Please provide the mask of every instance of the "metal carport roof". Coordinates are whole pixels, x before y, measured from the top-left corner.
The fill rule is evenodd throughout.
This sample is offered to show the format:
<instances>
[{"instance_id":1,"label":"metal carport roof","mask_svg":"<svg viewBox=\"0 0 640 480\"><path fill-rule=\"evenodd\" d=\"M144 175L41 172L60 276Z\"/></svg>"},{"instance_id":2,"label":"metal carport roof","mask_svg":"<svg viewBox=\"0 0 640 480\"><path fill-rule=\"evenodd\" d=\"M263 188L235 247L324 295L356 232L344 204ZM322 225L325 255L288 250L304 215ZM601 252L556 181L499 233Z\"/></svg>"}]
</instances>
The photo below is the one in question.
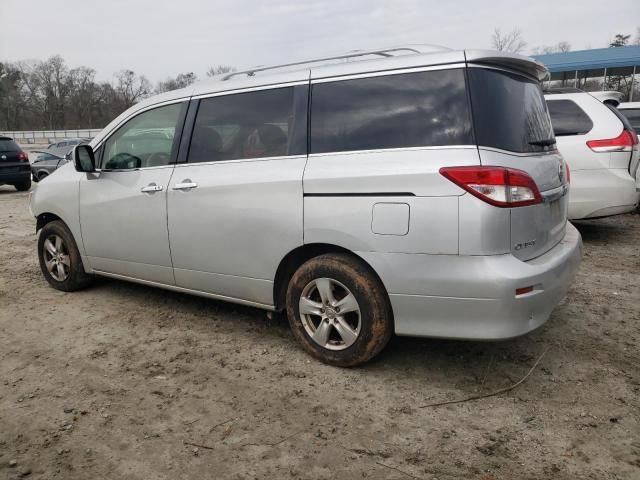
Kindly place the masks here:
<instances>
[{"instance_id":1,"label":"metal carport roof","mask_svg":"<svg viewBox=\"0 0 640 480\"><path fill-rule=\"evenodd\" d=\"M558 72L605 69L610 69L614 68L640 66L640 45L636 46L632 46L605 48L538 55L532 57L544 64L551 73Z\"/></svg>"}]
</instances>

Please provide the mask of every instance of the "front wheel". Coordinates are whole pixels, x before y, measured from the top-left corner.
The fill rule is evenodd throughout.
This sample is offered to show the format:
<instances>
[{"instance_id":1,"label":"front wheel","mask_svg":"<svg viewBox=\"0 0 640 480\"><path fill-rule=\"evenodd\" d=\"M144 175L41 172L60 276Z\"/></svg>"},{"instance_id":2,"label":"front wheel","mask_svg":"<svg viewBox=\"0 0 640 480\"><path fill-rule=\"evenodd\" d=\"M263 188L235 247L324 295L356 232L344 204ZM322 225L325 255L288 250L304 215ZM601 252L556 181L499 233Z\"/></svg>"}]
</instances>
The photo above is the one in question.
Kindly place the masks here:
<instances>
[{"instance_id":1,"label":"front wheel","mask_svg":"<svg viewBox=\"0 0 640 480\"><path fill-rule=\"evenodd\" d=\"M363 261L348 254L325 254L309 260L298 269L290 281L287 293L287 313L290 325L295 337L311 355L328 364L343 367L351 367L365 363L379 353L387 344L392 334L393 328L392 312L387 294L379 279Z\"/></svg>"},{"instance_id":2,"label":"front wheel","mask_svg":"<svg viewBox=\"0 0 640 480\"><path fill-rule=\"evenodd\" d=\"M39 261L42 273L49 284L58 290L70 292L84 288L91 283L92 277L85 273L80 254L73 237L67 226L61 221L53 221L43 226L38 239L38 249Z\"/></svg>"}]
</instances>

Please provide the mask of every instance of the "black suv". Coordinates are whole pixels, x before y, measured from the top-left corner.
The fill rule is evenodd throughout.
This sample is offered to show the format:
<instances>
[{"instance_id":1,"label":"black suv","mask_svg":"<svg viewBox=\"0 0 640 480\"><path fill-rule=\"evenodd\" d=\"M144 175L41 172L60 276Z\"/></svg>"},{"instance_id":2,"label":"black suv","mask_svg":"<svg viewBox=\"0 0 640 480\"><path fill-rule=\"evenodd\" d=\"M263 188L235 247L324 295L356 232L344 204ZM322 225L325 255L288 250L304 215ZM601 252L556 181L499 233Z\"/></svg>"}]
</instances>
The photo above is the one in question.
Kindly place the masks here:
<instances>
[{"instance_id":1,"label":"black suv","mask_svg":"<svg viewBox=\"0 0 640 480\"><path fill-rule=\"evenodd\" d=\"M0 185L7 184L11 184L19 191L26 191L30 189L31 185L31 170L27 153L10 137L0 136Z\"/></svg>"}]
</instances>

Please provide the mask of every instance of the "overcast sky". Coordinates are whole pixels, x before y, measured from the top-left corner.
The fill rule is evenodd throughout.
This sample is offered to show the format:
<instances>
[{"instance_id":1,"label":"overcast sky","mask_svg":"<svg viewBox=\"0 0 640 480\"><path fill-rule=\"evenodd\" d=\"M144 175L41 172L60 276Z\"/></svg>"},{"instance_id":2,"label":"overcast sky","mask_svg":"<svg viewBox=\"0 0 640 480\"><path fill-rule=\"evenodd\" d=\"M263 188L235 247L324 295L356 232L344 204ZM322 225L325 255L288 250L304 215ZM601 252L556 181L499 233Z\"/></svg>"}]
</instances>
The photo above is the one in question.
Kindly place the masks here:
<instances>
[{"instance_id":1,"label":"overcast sky","mask_svg":"<svg viewBox=\"0 0 640 480\"><path fill-rule=\"evenodd\" d=\"M605 47L616 32L630 33L635 38L640 21L640 0L617 0L611 3L603 0L554 0L550 1L488 0L482 1L460 0L432 1L426 0L141 0L0 0L0 61L43 59L55 54L61 54L71 67L83 65L95 68L100 80L111 80L114 72L127 68L144 75L154 82L179 73L192 71L202 78L209 65L230 64L239 68L297 60L324 54L410 43L434 43L456 48L489 48L491 35L495 26L507 31L514 27L520 27L528 49L567 40L574 49Z\"/></svg>"}]
</instances>

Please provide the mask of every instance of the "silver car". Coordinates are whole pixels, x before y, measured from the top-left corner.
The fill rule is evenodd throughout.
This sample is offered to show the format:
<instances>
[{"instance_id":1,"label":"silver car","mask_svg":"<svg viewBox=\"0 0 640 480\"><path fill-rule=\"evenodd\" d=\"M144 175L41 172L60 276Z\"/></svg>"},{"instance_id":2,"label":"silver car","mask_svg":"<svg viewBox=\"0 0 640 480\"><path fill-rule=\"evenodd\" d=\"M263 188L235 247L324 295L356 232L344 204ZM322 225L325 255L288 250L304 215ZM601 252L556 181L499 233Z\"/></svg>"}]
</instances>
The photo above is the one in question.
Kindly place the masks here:
<instances>
[{"instance_id":1,"label":"silver car","mask_svg":"<svg viewBox=\"0 0 640 480\"><path fill-rule=\"evenodd\" d=\"M393 334L468 339L503 339L524 334L542 325L567 291L581 260L581 237L567 219L568 182L564 160L558 152L539 81L548 73L542 65L522 56L489 51L424 51L410 47L350 54L277 67L263 67L149 98L129 109L107 126L89 145L75 147L73 161L59 169L32 194L31 211L37 220L38 250L42 272L51 286L68 292L87 286L95 274L286 313L295 337L312 356L335 366L355 366L380 353Z\"/></svg>"}]
</instances>

